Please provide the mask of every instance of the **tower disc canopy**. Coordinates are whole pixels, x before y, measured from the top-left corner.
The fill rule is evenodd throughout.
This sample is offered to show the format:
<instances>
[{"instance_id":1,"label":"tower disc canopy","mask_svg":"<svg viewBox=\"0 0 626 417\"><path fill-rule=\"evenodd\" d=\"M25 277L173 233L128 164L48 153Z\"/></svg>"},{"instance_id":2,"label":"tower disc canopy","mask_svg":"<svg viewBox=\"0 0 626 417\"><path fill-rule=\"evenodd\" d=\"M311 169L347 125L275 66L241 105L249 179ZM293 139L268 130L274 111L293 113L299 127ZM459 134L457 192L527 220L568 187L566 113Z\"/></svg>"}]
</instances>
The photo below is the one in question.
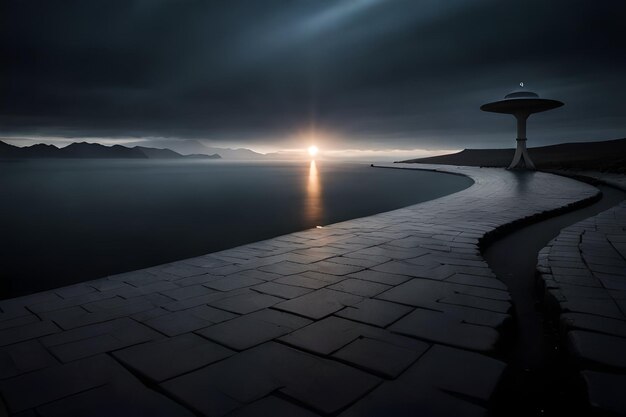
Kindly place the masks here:
<instances>
[{"instance_id":1,"label":"tower disc canopy","mask_svg":"<svg viewBox=\"0 0 626 417\"><path fill-rule=\"evenodd\" d=\"M534 163L531 160L526 147L526 121L531 114L542 112L561 107L565 103L555 100L542 98L536 93L528 90L524 88L524 83L520 83L520 87L506 95L503 100L496 101L482 105L480 109L487 112L510 114L516 117L517 121L517 145L515 155L508 169L522 168L531 169L535 169Z\"/></svg>"}]
</instances>

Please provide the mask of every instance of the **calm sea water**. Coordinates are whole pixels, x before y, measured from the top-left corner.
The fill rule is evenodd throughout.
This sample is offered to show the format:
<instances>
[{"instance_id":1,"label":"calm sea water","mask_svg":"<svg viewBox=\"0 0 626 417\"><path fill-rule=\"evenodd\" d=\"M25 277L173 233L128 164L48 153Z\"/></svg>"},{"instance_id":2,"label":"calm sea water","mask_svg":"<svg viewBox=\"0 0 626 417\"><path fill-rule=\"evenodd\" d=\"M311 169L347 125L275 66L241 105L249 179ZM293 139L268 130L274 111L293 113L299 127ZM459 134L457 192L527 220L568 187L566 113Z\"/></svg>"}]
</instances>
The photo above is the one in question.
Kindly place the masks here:
<instances>
[{"instance_id":1,"label":"calm sea water","mask_svg":"<svg viewBox=\"0 0 626 417\"><path fill-rule=\"evenodd\" d=\"M377 169L365 164L319 162L283 163L239 163L220 161L37 160L16 162L0 162L0 297L15 296L195 256L313 227L387 211L459 191L471 185L471 180L463 177L431 172Z\"/></svg>"}]
</instances>

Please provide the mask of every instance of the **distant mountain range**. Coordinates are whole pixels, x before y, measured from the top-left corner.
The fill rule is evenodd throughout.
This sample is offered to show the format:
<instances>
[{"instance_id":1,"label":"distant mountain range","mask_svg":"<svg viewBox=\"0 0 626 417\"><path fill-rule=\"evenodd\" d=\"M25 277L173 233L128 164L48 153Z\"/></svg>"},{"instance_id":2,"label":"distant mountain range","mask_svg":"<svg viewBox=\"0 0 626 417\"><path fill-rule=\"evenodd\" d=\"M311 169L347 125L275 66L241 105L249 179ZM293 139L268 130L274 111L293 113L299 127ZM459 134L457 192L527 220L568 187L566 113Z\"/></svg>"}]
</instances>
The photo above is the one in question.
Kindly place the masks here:
<instances>
[{"instance_id":1,"label":"distant mountain range","mask_svg":"<svg viewBox=\"0 0 626 417\"><path fill-rule=\"evenodd\" d=\"M529 154L538 169L564 169L597 170L626 174L626 138L607 141L567 143L540 147L529 148ZM438 164L492 167L505 167L509 165L514 155L514 149L466 149L457 153L432 157L407 160L400 162L413 163Z\"/></svg>"},{"instance_id":2,"label":"distant mountain range","mask_svg":"<svg viewBox=\"0 0 626 417\"><path fill-rule=\"evenodd\" d=\"M201 141L192 139L148 139L145 140L127 143L124 146L148 146L158 148L164 148L171 149L183 155L196 154L204 154L208 155L215 154L219 154L223 159L234 160L242 160L265 159L266 155L255 152L249 149L241 148L234 149L230 148L223 148L206 146Z\"/></svg>"},{"instance_id":3,"label":"distant mountain range","mask_svg":"<svg viewBox=\"0 0 626 417\"><path fill-rule=\"evenodd\" d=\"M212 154L198 154L182 155L170 149L161 149L149 147L139 146L128 147L119 145L107 146L94 143L81 142L73 143L64 147L59 148L53 145L40 144L24 147L17 147L0 141L0 159L44 158L106 158L111 159L115 158L126 159L178 159L182 158L221 159L220 155L216 153Z\"/></svg>"}]
</instances>

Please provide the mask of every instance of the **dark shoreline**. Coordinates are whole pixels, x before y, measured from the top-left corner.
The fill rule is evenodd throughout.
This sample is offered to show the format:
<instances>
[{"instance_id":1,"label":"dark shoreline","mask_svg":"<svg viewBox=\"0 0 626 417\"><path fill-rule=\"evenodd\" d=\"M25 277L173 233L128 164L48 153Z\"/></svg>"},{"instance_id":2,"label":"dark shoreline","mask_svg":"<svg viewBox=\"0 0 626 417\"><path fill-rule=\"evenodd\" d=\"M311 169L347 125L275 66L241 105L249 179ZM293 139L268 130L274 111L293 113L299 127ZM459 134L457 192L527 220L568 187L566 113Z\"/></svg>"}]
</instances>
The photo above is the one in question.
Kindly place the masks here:
<instances>
[{"instance_id":1,"label":"dark shoreline","mask_svg":"<svg viewBox=\"0 0 626 417\"><path fill-rule=\"evenodd\" d=\"M626 174L626 138L606 141L594 142L566 143L540 147L529 148L529 153L538 169L555 169L588 170ZM514 149L466 149L457 153L425 158L412 159L398 162L405 163L415 163L491 167L507 167L513 158Z\"/></svg>"}]
</instances>

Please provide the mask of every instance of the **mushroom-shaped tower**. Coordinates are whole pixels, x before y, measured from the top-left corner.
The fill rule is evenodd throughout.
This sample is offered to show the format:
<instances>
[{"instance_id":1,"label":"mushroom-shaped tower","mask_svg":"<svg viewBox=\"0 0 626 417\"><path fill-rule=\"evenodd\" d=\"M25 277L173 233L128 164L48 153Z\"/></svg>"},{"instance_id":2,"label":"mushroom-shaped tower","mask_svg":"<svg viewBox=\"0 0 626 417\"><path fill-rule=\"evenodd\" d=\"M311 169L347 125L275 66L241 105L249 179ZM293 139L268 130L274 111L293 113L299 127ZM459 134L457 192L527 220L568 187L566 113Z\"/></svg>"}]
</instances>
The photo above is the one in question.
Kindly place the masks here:
<instances>
[{"instance_id":1,"label":"mushroom-shaped tower","mask_svg":"<svg viewBox=\"0 0 626 417\"><path fill-rule=\"evenodd\" d=\"M514 169L522 168L531 169L536 169L529 155L526 146L526 121L531 114L550 110L564 105L561 101L540 98L538 94L524 89L523 83L520 83L520 88L513 91L505 96L504 100L488 103L481 106L481 110L489 112L511 114L517 118L517 145L515 155L508 169Z\"/></svg>"}]
</instances>

